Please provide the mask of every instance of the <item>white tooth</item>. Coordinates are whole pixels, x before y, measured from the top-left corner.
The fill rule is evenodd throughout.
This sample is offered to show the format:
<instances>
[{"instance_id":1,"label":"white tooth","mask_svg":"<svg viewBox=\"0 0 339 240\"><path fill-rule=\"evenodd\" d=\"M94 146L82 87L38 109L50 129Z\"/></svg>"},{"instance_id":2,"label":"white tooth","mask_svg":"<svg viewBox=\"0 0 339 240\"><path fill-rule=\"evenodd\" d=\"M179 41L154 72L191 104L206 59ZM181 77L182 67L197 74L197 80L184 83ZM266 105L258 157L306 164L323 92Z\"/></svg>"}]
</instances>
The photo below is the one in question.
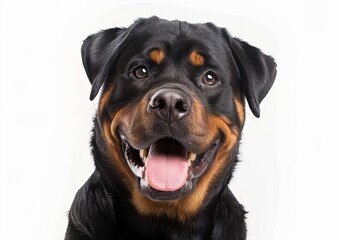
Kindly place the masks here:
<instances>
[{"instance_id":1,"label":"white tooth","mask_svg":"<svg viewBox=\"0 0 339 240\"><path fill-rule=\"evenodd\" d=\"M142 160L146 159L148 155L148 149L142 149L139 151L139 155Z\"/></svg>"},{"instance_id":2,"label":"white tooth","mask_svg":"<svg viewBox=\"0 0 339 240\"><path fill-rule=\"evenodd\" d=\"M187 156L188 160L193 161L197 160L196 159L196 157L197 155L191 152L188 153L188 158Z\"/></svg>"}]
</instances>

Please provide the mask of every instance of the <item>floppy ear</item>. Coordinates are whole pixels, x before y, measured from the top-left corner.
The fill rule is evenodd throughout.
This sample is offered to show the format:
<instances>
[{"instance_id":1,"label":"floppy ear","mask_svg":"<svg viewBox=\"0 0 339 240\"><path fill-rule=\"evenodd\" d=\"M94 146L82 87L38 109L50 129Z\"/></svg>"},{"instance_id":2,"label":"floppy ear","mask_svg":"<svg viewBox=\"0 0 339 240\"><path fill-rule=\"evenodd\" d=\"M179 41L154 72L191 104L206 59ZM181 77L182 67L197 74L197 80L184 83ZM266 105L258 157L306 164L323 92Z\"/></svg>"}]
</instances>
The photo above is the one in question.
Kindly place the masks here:
<instances>
[{"instance_id":1,"label":"floppy ear","mask_svg":"<svg viewBox=\"0 0 339 240\"><path fill-rule=\"evenodd\" d=\"M85 70L90 82L91 82L92 86L90 97L90 100L93 100L96 96L107 77L111 69L122 49L129 32L125 29L115 28L107 29L92 35L85 39L81 48L82 59Z\"/></svg>"},{"instance_id":2,"label":"floppy ear","mask_svg":"<svg viewBox=\"0 0 339 240\"><path fill-rule=\"evenodd\" d=\"M237 38L229 37L231 47L234 58L236 62L241 80L242 87L244 91L246 98L251 110L256 117L260 117L260 109L259 105L266 95L270 89L274 82L276 75L276 64L273 58L269 56L262 53L260 49L256 48L241 40Z\"/></svg>"}]
</instances>

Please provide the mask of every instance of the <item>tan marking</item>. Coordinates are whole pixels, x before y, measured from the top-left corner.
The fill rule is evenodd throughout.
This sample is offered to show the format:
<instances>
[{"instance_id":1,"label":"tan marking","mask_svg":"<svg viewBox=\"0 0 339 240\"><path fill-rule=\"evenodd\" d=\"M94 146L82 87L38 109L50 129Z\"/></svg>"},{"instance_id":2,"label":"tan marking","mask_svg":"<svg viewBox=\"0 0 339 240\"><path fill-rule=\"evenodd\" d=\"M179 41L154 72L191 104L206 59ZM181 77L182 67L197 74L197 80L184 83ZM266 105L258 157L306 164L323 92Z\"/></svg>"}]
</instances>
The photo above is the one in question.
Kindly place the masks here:
<instances>
[{"instance_id":1,"label":"tan marking","mask_svg":"<svg viewBox=\"0 0 339 240\"><path fill-rule=\"evenodd\" d=\"M99 101L98 114L100 116L101 116L112 94L113 86L113 85L109 87L101 96Z\"/></svg>"},{"instance_id":2,"label":"tan marking","mask_svg":"<svg viewBox=\"0 0 339 240\"><path fill-rule=\"evenodd\" d=\"M163 50L157 49L156 50L152 50L149 54L150 59L156 63L159 64L162 62L165 56L165 54Z\"/></svg>"},{"instance_id":3,"label":"tan marking","mask_svg":"<svg viewBox=\"0 0 339 240\"><path fill-rule=\"evenodd\" d=\"M236 107L238 115L241 125L243 125L245 120L245 109L244 105L241 101L240 99L236 98L234 98L234 100Z\"/></svg>"},{"instance_id":4,"label":"tan marking","mask_svg":"<svg viewBox=\"0 0 339 240\"><path fill-rule=\"evenodd\" d=\"M103 136L105 140L107 150L110 154L112 169L116 175L121 176L121 178L126 187L132 191L138 187L135 177L125 162L121 150L121 143L118 136L115 133L115 128L119 125L120 121L123 121L123 117L129 112L124 108L117 112L117 113L112 121L105 121L101 123L102 131Z\"/></svg>"},{"instance_id":5,"label":"tan marking","mask_svg":"<svg viewBox=\"0 0 339 240\"><path fill-rule=\"evenodd\" d=\"M195 51L194 51L190 54L189 59L190 63L195 66L202 66L204 64L205 60L203 56L202 55Z\"/></svg>"}]
</instances>

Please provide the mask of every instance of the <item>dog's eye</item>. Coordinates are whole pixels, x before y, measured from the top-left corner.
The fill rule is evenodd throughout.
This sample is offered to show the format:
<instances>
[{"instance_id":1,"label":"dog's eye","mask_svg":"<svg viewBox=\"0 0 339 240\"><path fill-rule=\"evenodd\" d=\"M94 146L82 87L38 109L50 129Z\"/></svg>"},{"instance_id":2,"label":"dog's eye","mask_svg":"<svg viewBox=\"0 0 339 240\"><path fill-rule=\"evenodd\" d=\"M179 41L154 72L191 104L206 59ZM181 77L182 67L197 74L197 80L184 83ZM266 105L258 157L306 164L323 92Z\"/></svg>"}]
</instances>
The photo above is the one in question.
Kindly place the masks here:
<instances>
[{"instance_id":1,"label":"dog's eye","mask_svg":"<svg viewBox=\"0 0 339 240\"><path fill-rule=\"evenodd\" d=\"M203 81L204 84L210 85L214 85L218 80L217 76L213 73L211 72L207 72L203 77L202 81Z\"/></svg>"},{"instance_id":2,"label":"dog's eye","mask_svg":"<svg viewBox=\"0 0 339 240\"><path fill-rule=\"evenodd\" d=\"M134 76L139 79L144 79L148 77L148 73L146 67L144 66L140 66L136 67L133 71Z\"/></svg>"}]
</instances>

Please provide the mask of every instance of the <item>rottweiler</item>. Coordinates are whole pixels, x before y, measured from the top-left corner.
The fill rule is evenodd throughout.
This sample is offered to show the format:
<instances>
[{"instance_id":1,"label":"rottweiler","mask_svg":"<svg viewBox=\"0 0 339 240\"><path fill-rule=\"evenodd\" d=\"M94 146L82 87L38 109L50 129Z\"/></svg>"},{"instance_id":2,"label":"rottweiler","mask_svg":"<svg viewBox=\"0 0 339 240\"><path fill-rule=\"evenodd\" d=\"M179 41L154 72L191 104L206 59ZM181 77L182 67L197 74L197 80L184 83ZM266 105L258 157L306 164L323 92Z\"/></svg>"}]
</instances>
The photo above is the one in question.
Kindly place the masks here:
<instances>
[{"instance_id":1,"label":"rottweiler","mask_svg":"<svg viewBox=\"0 0 339 240\"><path fill-rule=\"evenodd\" d=\"M236 199L228 187L236 163L240 139L245 120L245 98L254 115L259 118L260 112L259 105L270 89L276 77L276 64L273 58L246 42L231 36L225 28L220 28L211 23L193 24L182 21L169 21L155 17L138 19L129 28L113 28L101 31L85 39L81 49L83 65L92 86L90 96L91 101L101 91L91 139L91 147L95 165L95 171L77 193L69 213L69 220L65 240L112 240L116 239L161 240L246 239L245 209Z\"/></svg>"}]
</instances>

